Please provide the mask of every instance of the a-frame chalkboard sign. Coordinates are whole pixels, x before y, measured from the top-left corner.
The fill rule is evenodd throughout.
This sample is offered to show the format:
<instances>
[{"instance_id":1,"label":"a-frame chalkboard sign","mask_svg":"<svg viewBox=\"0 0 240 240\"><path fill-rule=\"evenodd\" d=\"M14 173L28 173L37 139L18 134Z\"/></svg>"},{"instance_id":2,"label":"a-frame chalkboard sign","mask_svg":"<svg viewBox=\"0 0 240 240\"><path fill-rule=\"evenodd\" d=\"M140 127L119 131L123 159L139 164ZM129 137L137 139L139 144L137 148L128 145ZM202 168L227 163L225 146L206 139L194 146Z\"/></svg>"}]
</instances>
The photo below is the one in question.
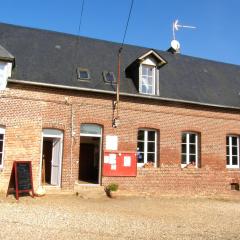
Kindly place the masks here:
<instances>
[{"instance_id":1,"label":"a-frame chalkboard sign","mask_svg":"<svg viewBox=\"0 0 240 240\"><path fill-rule=\"evenodd\" d=\"M12 175L14 183L14 188L17 201L19 198L19 194L22 193L29 193L31 192L33 198L34 196L34 192L32 176L32 166L30 161L14 161L12 172Z\"/></svg>"}]
</instances>

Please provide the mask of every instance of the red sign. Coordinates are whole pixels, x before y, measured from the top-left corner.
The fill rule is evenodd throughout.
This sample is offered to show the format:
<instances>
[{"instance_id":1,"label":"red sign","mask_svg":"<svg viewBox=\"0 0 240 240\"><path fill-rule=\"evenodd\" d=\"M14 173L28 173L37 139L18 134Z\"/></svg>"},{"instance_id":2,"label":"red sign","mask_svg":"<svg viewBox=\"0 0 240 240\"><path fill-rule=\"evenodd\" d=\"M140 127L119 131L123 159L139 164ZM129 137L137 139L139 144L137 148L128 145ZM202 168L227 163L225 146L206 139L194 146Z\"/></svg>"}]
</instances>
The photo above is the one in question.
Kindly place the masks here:
<instances>
[{"instance_id":1,"label":"red sign","mask_svg":"<svg viewBox=\"0 0 240 240\"><path fill-rule=\"evenodd\" d=\"M129 152L111 151L106 151L104 152L103 171L103 176L136 176L137 172L136 152Z\"/></svg>"}]
</instances>

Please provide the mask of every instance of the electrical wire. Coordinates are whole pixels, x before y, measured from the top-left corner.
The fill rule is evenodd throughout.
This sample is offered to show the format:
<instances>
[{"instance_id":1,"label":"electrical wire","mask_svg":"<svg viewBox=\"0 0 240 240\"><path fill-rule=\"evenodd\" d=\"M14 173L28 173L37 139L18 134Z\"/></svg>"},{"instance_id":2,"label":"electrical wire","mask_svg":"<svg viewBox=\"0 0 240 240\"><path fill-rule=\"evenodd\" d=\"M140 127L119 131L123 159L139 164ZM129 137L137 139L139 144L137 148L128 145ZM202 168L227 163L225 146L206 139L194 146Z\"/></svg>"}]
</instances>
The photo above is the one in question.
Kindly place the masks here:
<instances>
[{"instance_id":1,"label":"electrical wire","mask_svg":"<svg viewBox=\"0 0 240 240\"><path fill-rule=\"evenodd\" d=\"M123 48L123 44L124 45L127 32L127 30L128 28L131 15L134 2L134 0L132 0L131 3L131 4L128 17L124 33L124 36L123 37L121 46L119 50L120 52Z\"/></svg>"},{"instance_id":2,"label":"electrical wire","mask_svg":"<svg viewBox=\"0 0 240 240\"><path fill-rule=\"evenodd\" d=\"M72 67L73 65L72 70L71 79L72 81L76 72L76 67L77 69L76 63L78 56L78 46L79 44L81 31L82 23L84 8L84 6L85 0L82 0L81 11L79 20L77 33L76 38L75 46L73 50L73 58Z\"/></svg>"},{"instance_id":3,"label":"electrical wire","mask_svg":"<svg viewBox=\"0 0 240 240\"><path fill-rule=\"evenodd\" d=\"M130 8L126 25L122 41L121 45L118 52L118 68L117 83L116 96L116 100L114 106L114 110L116 110L116 114L113 119L113 127L117 127L119 118L119 110L120 94L120 90L121 66L121 53L123 49L123 45L124 45L127 32L131 15L134 2L134 0L132 0Z\"/></svg>"}]
</instances>

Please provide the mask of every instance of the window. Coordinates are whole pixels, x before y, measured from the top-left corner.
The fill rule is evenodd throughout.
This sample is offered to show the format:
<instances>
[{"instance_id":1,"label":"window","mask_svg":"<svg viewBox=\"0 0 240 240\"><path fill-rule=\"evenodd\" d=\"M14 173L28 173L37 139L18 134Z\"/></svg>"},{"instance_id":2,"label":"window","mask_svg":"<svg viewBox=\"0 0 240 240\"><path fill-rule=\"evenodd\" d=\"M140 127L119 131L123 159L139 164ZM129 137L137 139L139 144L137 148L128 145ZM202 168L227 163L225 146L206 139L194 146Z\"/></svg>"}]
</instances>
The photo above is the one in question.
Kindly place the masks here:
<instances>
[{"instance_id":1,"label":"window","mask_svg":"<svg viewBox=\"0 0 240 240\"><path fill-rule=\"evenodd\" d=\"M153 130L150 130L140 129L138 132L137 150L137 154L138 166L142 166L146 163L148 163L150 162L154 164L155 167L156 165L156 161L157 153L156 155L157 149L157 132Z\"/></svg>"},{"instance_id":2,"label":"window","mask_svg":"<svg viewBox=\"0 0 240 240\"><path fill-rule=\"evenodd\" d=\"M77 69L78 79L81 80L90 80L90 73L88 69L83 68L79 68Z\"/></svg>"},{"instance_id":3,"label":"window","mask_svg":"<svg viewBox=\"0 0 240 240\"><path fill-rule=\"evenodd\" d=\"M182 166L186 166L188 164L192 164L198 167L199 161L198 151L199 149L198 142L199 139L198 134L189 132L185 132L187 133L182 133L182 141L181 148L182 146L181 162Z\"/></svg>"},{"instance_id":4,"label":"window","mask_svg":"<svg viewBox=\"0 0 240 240\"><path fill-rule=\"evenodd\" d=\"M0 167L3 167L3 163L4 151L4 145L5 133L5 129L0 127Z\"/></svg>"},{"instance_id":5,"label":"window","mask_svg":"<svg viewBox=\"0 0 240 240\"><path fill-rule=\"evenodd\" d=\"M97 135L101 136L102 132L102 128L99 125L95 124L81 124L80 131L81 135L86 135L88 136L93 135Z\"/></svg>"},{"instance_id":6,"label":"window","mask_svg":"<svg viewBox=\"0 0 240 240\"><path fill-rule=\"evenodd\" d=\"M116 83L116 79L114 73L112 72L104 71L103 73L104 81L107 83L115 84Z\"/></svg>"},{"instance_id":7,"label":"window","mask_svg":"<svg viewBox=\"0 0 240 240\"><path fill-rule=\"evenodd\" d=\"M227 136L226 139L226 155L227 167L230 168L239 168L239 137L237 136Z\"/></svg>"},{"instance_id":8,"label":"window","mask_svg":"<svg viewBox=\"0 0 240 240\"><path fill-rule=\"evenodd\" d=\"M155 94L155 67L150 65L141 65L140 86L140 93L147 94Z\"/></svg>"}]
</instances>

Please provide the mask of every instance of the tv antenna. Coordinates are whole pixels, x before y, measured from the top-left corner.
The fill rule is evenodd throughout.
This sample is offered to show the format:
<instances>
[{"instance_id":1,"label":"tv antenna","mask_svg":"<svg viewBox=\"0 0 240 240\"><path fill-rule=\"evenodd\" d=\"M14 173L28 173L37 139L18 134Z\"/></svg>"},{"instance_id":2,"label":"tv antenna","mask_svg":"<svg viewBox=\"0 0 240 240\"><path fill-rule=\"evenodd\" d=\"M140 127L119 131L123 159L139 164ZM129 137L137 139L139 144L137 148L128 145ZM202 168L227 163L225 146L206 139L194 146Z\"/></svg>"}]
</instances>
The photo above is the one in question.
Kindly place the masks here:
<instances>
[{"instance_id":1,"label":"tv antenna","mask_svg":"<svg viewBox=\"0 0 240 240\"><path fill-rule=\"evenodd\" d=\"M180 48L180 44L176 39L176 35L175 31L178 31L180 27L181 28L188 28L193 29L197 28L195 26L183 25L179 24L179 20L175 20L173 23L172 27L173 35L173 40L171 42L171 47L175 50L179 52Z\"/></svg>"}]
</instances>

